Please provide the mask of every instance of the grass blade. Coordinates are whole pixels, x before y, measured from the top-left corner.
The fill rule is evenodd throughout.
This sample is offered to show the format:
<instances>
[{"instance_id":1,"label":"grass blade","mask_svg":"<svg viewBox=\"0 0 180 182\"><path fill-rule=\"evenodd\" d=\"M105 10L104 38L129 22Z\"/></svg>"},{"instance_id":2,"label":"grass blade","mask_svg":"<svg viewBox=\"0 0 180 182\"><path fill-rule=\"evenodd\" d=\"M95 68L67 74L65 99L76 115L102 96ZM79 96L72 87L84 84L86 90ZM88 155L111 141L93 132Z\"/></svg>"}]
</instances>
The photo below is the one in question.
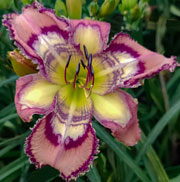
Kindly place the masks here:
<instances>
[{"instance_id":1,"label":"grass blade","mask_svg":"<svg viewBox=\"0 0 180 182\"><path fill-rule=\"evenodd\" d=\"M101 179L99 174L95 166L96 165L93 165L90 170L87 174L87 176L90 181L91 182L101 182Z\"/></svg>"},{"instance_id":2,"label":"grass blade","mask_svg":"<svg viewBox=\"0 0 180 182\"><path fill-rule=\"evenodd\" d=\"M16 171L25 165L28 161L28 160L27 156L24 156L12 162L4 167L0 170L0 181L4 179L14 172Z\"/></svg>"},{"instance_id":3,"label":"grass blade","mask_svg":"<svg viewBox=\"0 0 180 182\"><path fill-rule=\"evenodd\" d=\"M151 181L149 179L142 170L132 159L128 154L121 150L117 143L113 138L113 137L108 134L101 126L94 122L93 125L97 132L97 136L101 139L106 143L108 144L110 148L114 151L119 158L126 163L126 165L130 167L139 178L140 179L143 181L147 182Z\"/></svg>"},{"instance_id":4,"label":"grass blade","mask_svg":"<svg viewBox=\"0 0 180 182\"><path fill-rule=\"evenodd\" d=\"M15 80L19 77L15 75L11 77L5 80L4 80L0 83L0 87L4 86L5 85L15 81Z\"/></svg>"},{"instance_id":5,"label":"grass blade","mask_svg":"<svg viewBox=\"0 0 180 182\"><path fill-rule=\"evenodd\" d=\"M0 124L1 124L7 121L8 120L13 119L18 117L18 115L19 114L16 113L12 114L1 119L0 120Z\"/></svg>"},{"instance_id":6,"label":"grass blade","mask_svg":"<svg viewBox=\"0 0 180 182\"><path fill-rule=\"evenodd\" d=\"M165 127L175 115L180 109L180 100L170 108L163 116L155 126L151 132L148 136L147 140L146 141L142 147L142 148L139 153L136 160L138 162L140 161L142 157L150 146L156 139Z\"/></svg>"}]
</instances>

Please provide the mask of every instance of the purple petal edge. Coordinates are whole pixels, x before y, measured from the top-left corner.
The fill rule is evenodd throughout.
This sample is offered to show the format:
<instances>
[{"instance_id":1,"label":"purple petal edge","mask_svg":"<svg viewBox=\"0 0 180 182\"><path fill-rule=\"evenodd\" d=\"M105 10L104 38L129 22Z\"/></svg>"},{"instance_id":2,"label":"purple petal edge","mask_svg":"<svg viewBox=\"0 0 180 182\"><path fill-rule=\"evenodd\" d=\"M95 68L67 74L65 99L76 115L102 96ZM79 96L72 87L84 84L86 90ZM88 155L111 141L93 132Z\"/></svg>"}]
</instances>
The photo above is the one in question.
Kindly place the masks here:
<instances>
[{"instance_id":1,"label":"purple petal edge","mask_svg":"<svg viewBox=\"0 0 180 182\"><path fill-rule=\"evenodd\" d=\"M115 43L111 45L104 51L107 52L109 51L114 52L119 52L123 53L124 52L129 54L133 57L136 58L140 56L137 51L134 50L130 47L122 43L120 44L115 44Z\"/></svg>"},{"instance_id":2,"label":"purple petal edge","mask_svg":"<svg viewBox=\"0 0 180 182\"><path fill-rule=\"evenodd\" d=\"M94 141L92 152L88 159L78 170L74 172L70 175L69 176L65 176L65 175L61 173L60 176L61 176L68 181L72 179L76 179L79 175L83 174L88 171L89 171L90 167L92 164L95 158L94 154L95 155L97 155L99 153L98 148L98 139L96 137L95 131L93 127L90 125L88 126L90 126L87 131L88 133L89 129L91 131L93 135Z\"/></svg>"}]
</instances>

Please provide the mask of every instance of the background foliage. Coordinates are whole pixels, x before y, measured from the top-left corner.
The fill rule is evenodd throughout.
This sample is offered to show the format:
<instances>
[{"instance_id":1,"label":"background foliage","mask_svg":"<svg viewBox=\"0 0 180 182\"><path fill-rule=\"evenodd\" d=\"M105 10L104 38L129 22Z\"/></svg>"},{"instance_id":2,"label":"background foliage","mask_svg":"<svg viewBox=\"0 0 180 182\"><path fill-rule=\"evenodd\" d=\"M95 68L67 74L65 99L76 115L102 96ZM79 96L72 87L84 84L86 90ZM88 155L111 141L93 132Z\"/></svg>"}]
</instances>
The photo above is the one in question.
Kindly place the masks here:
<instances>
[{"instance_id":1,"label":"background foliage","mask_svg":"<svg viewBox=\"0 0 180 182\"><path fill-rule=\"evenodd\" d=\"M77 182L141 182L180 182L180 176L180 103L180 70L178 67L174 73L164 72L154 78L146 80L143 86L135 89L126 89L132 96L138 98L139 102L138 111L139 122L142 129L142 140L134 147L128 147L116 141L110 134L109 130L104 130L94 119L93 124L96 130L97 136L100 140L100 152L91 169L85 176L78 178ZM95 1L83 0L82 17L102 20L110 22L112 26L111 33L111 37L116 33L120 31L128 32L135 39L141 44L150 49L166 55L167 56L176 55L180 59L180 1L178 0L116 0L106 0L109 4L107 8L102 9L104 5L102 0ZM29 128L33 126L35 122L29 123L23 123L16 113L14 102L15 82L18 77L15 74L7 57L7 52L14 49L13 41L9 40L9 35L0 22L0 182L49 182L64 181L58 177L58 172L54 169L48 166L35 170L35 167L29 163L28 159L24 153L24 141L30 132ZM0 20L4 14L16 11L20 12L23 5L33 2L30 0L0 0ZM67 16L65 1L59 0L39 0L47 7L54 8L58 16L62 15Z\"/></svg>"}]
</instances>

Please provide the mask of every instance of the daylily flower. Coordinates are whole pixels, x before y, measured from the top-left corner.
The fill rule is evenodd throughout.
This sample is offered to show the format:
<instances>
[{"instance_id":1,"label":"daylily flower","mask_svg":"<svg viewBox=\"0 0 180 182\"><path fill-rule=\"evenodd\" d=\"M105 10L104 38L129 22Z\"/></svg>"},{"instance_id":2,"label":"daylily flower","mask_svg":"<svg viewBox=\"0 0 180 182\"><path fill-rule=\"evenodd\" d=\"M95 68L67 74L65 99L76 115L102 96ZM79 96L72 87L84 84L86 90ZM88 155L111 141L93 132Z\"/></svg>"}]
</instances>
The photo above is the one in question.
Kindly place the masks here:
<instances>
[{"instance_id":1,"label":"daylily flower","mask_svg":"<svg viewBox=\"0 0 180 182\"><path fill-rule=\"evenodd\" d=\"M56 17L52 10L45 9L43 6L36 2L34 4L24 8L22 14L9 14L4 16L3 24L10 30L12 39L25 55L39 65L39 72L21 77L17 80L16 87L15 103L18 114L25 122L31 121L33 114L45 115L36 124L26 142L26 152L29 156L31 161L38 167L45 165L49 165L59 170L62 177L67 180L74 178L88 170L94 158L98 151L98 143L91 122L93 116L105 127L111 129L113 135L120 141L127 145L131 146L135 145L140 138L140 131L137 116L137 101L119 87L130 88L139 86L142 80L147 77L150 77L162 70L169 70L173 71L177 64L175 57L167 58L161 55L148 50L137 43L126 34L122 33L117 34L107 47L107 44L110 27L110 23L88 20L69 20Z\"/></svg>"}]
</instances>

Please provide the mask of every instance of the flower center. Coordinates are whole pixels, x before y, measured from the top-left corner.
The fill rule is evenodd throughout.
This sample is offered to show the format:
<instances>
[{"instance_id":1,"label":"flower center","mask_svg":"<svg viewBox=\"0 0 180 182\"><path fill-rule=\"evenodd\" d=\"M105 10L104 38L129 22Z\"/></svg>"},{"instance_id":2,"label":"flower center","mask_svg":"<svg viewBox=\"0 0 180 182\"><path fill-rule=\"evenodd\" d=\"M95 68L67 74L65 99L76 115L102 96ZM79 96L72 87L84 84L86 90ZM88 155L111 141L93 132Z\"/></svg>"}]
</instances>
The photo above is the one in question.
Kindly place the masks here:
<instances>
[{"instance_id":1,"label":"flower center","mask_svg":"<svg viewBox=\"0 0 180 182\"><path fill-rule=\"evenodd\" d=\"M95 79L94 74L94 70L92 64L92 54L88 54L88 53L87 49L85 45L83 45L84 52L85 58L87 61L87 66L84 61L84 60L81 59L77 65L76 71L73 82L73 86L74 90L76 88L76 84L79 82L77 78L78 78L78 73L79 75L81 64L83 68L87 70L87 74L85 83L79 87L84 88L89 91L88 97L91 93L91 91L94 85L94 81ZM66 67L65 65L64 77L66 84L69 84L72 83L67 80L67 70L71 60L72 55L69 55L68 59L67 60ZM91 83L90 87L88 87L89 85L89 83Z\"/></svg>"}]
</instances>

